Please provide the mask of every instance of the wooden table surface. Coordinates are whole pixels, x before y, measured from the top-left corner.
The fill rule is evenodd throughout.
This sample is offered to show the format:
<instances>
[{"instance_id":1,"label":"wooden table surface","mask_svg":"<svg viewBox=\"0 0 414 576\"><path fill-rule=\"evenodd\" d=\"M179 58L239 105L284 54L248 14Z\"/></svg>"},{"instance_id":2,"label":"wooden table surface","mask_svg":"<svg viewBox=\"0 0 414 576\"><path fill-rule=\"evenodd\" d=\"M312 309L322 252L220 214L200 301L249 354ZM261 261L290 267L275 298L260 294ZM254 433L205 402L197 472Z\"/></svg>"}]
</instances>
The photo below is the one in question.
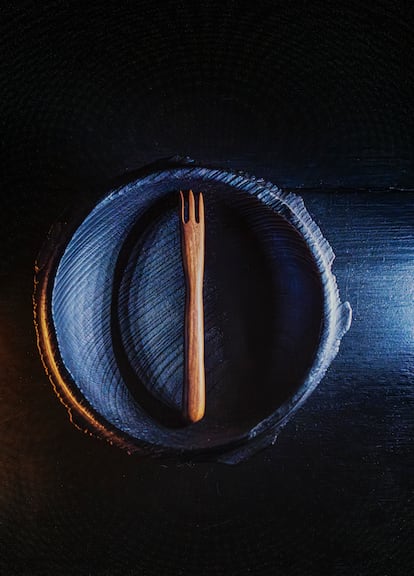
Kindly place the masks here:
<instances>
[{"instance_id":1,"label":"wooden table surface","mask_svg":"<svg viewBox=\"0 0 414 576\"><path fill-rule=\"evenodd\" d=\"M1 146L0 379L0 573L7 575L230 575L407 576L413 563L412 459L414 352L414 207L412 46L410 20L397 3L288 3L259 1L242 10L233 2L168 2L165 7L152 2L81 5L81 3L49 2L5 3L1 23ZM50 225L78 203L97 200L120 177L155 159L181 153L228 168L245 170L300 194L337 254L334 266L342 299L350 301L355 317L338 355L316 392L281 432L272 447L237 466L218 464L177 465L136 458L76 430L53 392L39 359L32 319L33 265Z\"/></svg>"}]
</instances>

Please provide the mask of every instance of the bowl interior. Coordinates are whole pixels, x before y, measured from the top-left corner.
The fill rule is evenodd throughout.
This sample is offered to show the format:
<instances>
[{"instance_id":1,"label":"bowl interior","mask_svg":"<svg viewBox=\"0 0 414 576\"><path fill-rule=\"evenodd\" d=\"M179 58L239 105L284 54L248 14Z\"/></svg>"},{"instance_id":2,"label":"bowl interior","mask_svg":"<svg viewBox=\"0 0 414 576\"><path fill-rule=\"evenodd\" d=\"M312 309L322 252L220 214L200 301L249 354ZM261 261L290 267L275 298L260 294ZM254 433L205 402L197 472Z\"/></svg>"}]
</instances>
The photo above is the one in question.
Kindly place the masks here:
<instances>
[{"instance_id":1,"label":"bowl interior","mask_svg":"<svg viewBox=\"0 0 414 576\"><path fill-rule=\"evenodd\" d=\"M318 349L324 318L324 293L319 271L310 248L301 234L283 215L248 191L220 182L195 180L191 182L127 189L102 201L83 222L67 245L56 272L53 289L52 313L60 355L77 391L103 419L126 434L132 441L165 450L207 450L232 444L246 437L252 429L268 417L280 411L305 384ZM206 414L202 422L183 427L180 415L184 368L184 330L185 280L182 266L178 191L187 187L204 193L206 214L206 254L204 288L206 394Z\"/></svg>"},{"instance_id":2,"label":"bowl interior","mask_svg":"<svg viewBox=\"0 0 414 576\"><path fill-rule=\"evenodd\" d=\"M281 407L303 384L318 347L323 315L323 293L319 275L308 247L294 227L255 197L243 192L216 194L214 190L205 190L206 222L206 250L204 296L205 324L206 414L202 422L196 425L199 434L203 430L204 442L222 442L243 434ZM136 224L124 245L118 260L115 277L112 324L115 354L125 382L137 402L160 424L179 428L183 381L185 284L181 255L177 192L172 192L150 208ZM193 426L182 433L191 433Z\"/></svg>"}]
</instances>

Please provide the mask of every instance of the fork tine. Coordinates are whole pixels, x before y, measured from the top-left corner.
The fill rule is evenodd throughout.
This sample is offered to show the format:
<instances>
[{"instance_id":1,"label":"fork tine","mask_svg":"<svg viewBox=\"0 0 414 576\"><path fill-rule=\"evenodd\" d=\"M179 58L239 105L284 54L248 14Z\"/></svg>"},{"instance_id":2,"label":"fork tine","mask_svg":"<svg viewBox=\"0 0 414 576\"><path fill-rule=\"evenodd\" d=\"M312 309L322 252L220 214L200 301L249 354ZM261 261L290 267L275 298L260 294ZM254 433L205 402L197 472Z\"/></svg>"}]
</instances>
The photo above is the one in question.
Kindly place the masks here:
<instances>
[{"instance_id":1,"label":"fork tine","mask_svg":"<svg viewBox=\"0 0 414 576\"><path fill-rule=\"evenodd\" d=\"M198 222L200 223L204 223L204 201L202 192L199 193L198 211L199 219L198 217Z\"/></svg>"},{"instance_id":2,"label":"fork tine","mask_svg":"<svg viewBox=\"0 0 414 576\"><path fill-rule=\"evenodd\" d=\"M185 201L183 192L180 189L181 207L181 219L182 223L185 223Z\"/></svg>"},{"instance_id":3,"label":"fork tine","mask_svg":"<svg viewBox=\"0 0 414 576\"><path fill-rule=\"evenodd\" d=\"M194 221L196 220L195 213L195 200L194 195L192 190L189 190L189 200L188 219L190 221Z\"/></svg>"}]
</instances>

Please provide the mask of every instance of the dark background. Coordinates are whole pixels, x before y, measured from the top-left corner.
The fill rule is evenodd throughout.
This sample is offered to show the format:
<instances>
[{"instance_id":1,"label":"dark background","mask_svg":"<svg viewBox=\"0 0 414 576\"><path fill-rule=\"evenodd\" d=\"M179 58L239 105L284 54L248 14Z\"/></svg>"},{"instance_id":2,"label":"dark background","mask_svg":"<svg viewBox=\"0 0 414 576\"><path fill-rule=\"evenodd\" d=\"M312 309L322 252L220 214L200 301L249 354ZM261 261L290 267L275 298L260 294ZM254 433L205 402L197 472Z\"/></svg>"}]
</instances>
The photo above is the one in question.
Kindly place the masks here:
<instances>
[{"instance_id":1,"label":"dark background","mask_svg":"<svg viewBox=\"0 0 414 576\"><path fill-rule=\"evenodd\" d=\"M124 2L5 2L0 9L1 284L0 289L0 571L7 575L138 575L241 574L405 576L413 565L412 518L412 458L414 321L412 280L414 267L413 152L414 118L412 21L402 2L234 2L218 1ZM38 357L32 319L33 263L50 226L68 209L101 196L117 179L154 160L179 153L228 168L242 169L287 188L298 189L338 255L335 267L342 298L350 300L355 320L329 373L308 402L279 435L273 447L235 467L218 464L177 465L139 459L75 430L53 392Z\"/></svg>"}]
</instances>

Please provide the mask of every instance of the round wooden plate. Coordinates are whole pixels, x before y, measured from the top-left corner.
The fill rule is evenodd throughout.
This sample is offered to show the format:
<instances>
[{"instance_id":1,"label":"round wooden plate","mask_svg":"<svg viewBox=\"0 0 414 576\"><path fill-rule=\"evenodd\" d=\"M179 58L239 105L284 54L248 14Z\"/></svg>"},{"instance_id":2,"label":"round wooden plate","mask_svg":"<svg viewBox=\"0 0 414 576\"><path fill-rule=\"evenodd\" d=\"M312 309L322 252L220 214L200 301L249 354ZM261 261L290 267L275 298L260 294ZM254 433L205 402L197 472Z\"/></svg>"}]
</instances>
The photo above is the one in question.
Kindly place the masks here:
<instances>
[{"instance_id":1,"label":"round wooden plate","mask_svg":"<svg viewBox=\"0 0 414 576\"><path fill-rule=\"evenodd\" d=\"M286 193L271 184L243 174L196 165L190 160L173 160L144 169L133 181L108 193L81 222L58 227L37 265L36 321L42 358L57 392L81 426L131 451L188 459L213 457L236 462L272 441L279 428L316 387L337 352L340 339L350 325L349 303L341 304L332 270L333 252L297 195ZM206 251L204 293L205 326L206 414L201 422L187 426L180 419L183 373L185 283L180 251L179 190L191 189L204 194L206 214Z\"/></svg>"}]
</instances>

